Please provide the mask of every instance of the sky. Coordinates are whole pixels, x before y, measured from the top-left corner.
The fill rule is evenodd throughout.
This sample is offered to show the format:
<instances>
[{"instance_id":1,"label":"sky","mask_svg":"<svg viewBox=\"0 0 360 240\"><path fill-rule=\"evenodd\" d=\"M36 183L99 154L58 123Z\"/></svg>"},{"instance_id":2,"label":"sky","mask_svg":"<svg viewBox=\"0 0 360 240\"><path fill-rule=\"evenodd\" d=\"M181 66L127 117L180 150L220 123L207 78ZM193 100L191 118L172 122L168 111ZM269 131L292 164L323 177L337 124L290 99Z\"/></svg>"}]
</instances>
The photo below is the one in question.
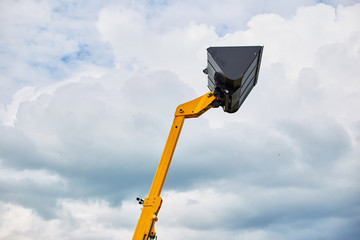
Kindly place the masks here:
<instances>
[{"instance_id":1,"label":"sky","mask_svg":"<svg viewBox=\"0 0 360 240\"><path fill-rule=\"evenodd\" d=\"M84 1L0 0L0 239L131 239L140 213L136 197L146 198L168 134L176 107L208 92L206 75L201 72L206 66L206 49L211 46L264 46L258 83L237 113L224 113L221 108L212 109L198 119L186 119L162 193L163 202L156 227L158 239L163 239L296 240L360 240L360 69L360 1L344 0L251 1L129 0Z\"/></svg>"}]
</instances>

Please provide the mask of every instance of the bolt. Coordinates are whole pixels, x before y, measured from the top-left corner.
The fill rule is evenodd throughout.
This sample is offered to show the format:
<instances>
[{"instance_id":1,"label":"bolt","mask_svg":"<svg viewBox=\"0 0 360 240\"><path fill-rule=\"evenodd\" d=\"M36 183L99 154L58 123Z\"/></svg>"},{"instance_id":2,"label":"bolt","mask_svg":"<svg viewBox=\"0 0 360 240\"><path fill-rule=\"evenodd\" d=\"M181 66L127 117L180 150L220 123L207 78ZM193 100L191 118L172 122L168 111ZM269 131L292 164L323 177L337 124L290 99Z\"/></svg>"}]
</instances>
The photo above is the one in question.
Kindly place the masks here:
<instances>
[{"instance_id":1,"label":"bolt","mask_svg":"<svg viewBox=\"0 0 360 240\"><path fill-rule=\"evenodd\" d=\"M210 97L214 94L210 93L209 93L207 97L209 98Z\"/></svg>"}]
</instances>

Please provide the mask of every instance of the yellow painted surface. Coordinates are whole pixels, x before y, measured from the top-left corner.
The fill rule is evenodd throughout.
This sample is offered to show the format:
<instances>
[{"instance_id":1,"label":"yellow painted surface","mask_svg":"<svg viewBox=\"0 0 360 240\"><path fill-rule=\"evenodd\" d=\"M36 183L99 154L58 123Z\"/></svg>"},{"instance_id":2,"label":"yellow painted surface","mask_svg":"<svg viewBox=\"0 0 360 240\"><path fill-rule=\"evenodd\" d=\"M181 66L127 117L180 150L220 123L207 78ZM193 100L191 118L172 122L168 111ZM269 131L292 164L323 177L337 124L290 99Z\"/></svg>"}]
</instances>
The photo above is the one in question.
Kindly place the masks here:
<instances>
[{"instance_id":1,"label":"yellow painted surface","mask_svg":"<svg viewBox=\"0 0 360 240\"><path fill-rule=\"evenodd\" d=\"M148 236L155 237L155 230L154 226L157 219L157 215L160 209L162 201L160 196L166 177L176 146L185 118L196 118L211 108L211 103L217 98L210 92L202 96L193 100L178 106L175 112L175 117L172 124L167 141L151 186L148 197L144 199L143 208L134 233L133 240L148 240Z\"/></svg>"}]
</instances>

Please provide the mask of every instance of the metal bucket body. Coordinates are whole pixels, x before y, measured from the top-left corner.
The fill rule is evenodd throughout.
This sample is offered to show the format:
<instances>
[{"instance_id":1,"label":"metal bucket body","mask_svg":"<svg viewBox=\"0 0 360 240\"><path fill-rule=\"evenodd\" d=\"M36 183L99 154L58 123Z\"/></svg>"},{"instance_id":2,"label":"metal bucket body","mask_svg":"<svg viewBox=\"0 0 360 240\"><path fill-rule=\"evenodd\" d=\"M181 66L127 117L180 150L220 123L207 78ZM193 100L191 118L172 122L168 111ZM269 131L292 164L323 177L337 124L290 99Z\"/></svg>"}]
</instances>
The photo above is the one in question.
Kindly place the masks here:
<instances>
[{"instance_id":1,"label":"metal bucket body","mask_svg":"<svg viewBox=\"0 0 360 240\"><path fill-rule=\"evenodd\" d=\"M207 56L208 60L207 63L208 85L209 89L219 95L221 101L221 105L225 112L233 113L237 111L245 100L248 95L257 82L261 60L263 47L261 46L244 46L240 47L209 47L207 50Z\"/></svg>"}]
</instances>

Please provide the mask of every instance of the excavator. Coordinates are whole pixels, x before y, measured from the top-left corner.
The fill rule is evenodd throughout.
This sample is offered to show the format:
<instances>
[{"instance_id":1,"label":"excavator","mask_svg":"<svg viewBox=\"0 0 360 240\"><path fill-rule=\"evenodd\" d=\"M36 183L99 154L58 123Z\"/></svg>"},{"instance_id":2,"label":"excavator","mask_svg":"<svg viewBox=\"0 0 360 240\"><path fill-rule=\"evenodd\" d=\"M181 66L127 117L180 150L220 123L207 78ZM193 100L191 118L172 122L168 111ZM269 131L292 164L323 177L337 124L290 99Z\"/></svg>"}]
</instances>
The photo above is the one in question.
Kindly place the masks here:
<instances>
[{"instance_id":1,"label":"excavator","mask_svg":"<svg viewBox=\"0 0 360 240\"><path fill-rule=\"evenodd\" d=\"M136 198L142 208L141 213L134 232L132 240L150 240L157 239L155 228L155 224L158 220L158 214L163 200L160 196L181 130L185 119L198 117L210 109L215 108L222 107L225 113L235 113L243 103L257 82L263 50L263 46L225 46L220 47L209 47L207 50L207 66L203 71L208 77L208 87L211 91L201 96L188 102L179 105L176 109L173 122L162 154L147 199Z\"/></svg>"}]
</instances>

